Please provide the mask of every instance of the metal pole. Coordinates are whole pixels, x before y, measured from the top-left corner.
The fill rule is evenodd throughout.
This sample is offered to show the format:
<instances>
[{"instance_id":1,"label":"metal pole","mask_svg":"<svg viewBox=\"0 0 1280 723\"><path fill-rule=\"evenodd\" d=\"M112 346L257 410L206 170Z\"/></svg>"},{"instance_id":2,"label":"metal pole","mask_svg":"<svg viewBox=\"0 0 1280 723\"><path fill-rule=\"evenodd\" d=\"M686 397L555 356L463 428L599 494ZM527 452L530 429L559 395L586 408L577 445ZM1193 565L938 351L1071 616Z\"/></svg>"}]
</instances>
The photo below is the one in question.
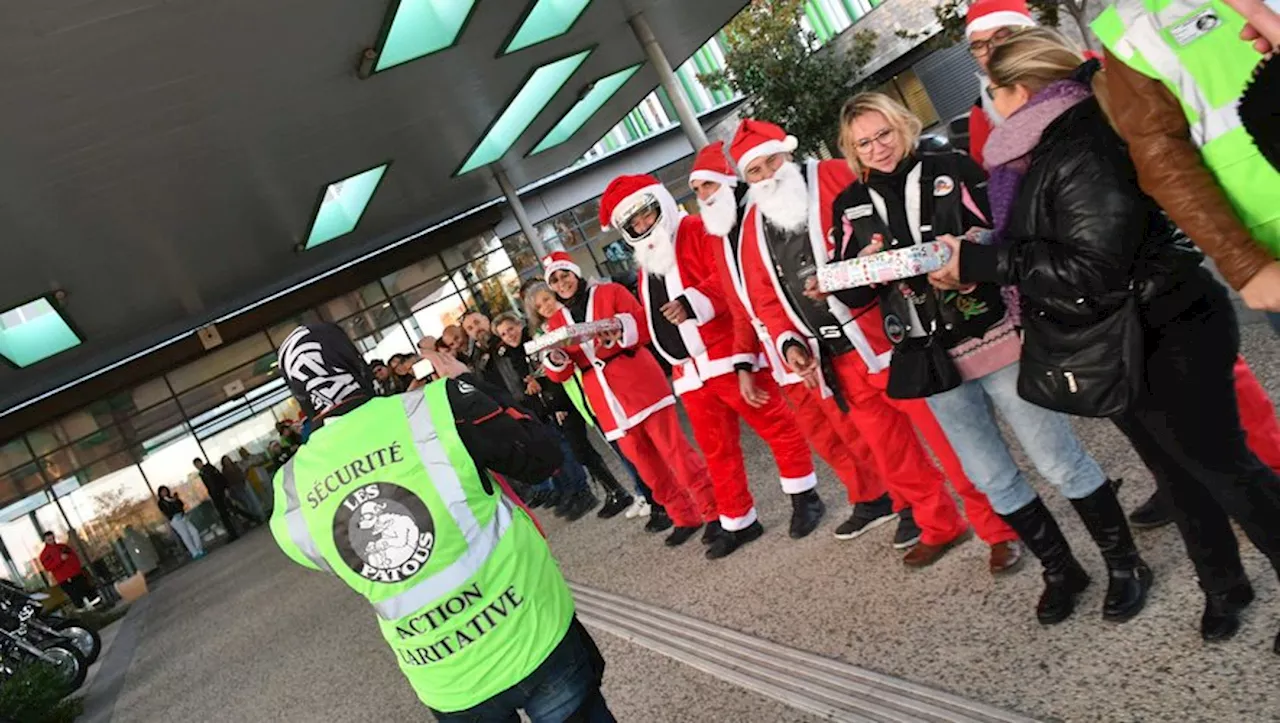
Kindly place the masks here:
<instances>
[{"instance_id":1,"label":"metal pole","mask_svg":"<svg viewBox=\"0 0 1280 723\"><path fill-rule=\"evenodd\" d=\"M504 195L521 230L541 263L548 253L529 218L515 188L503 169L495 164L490 168Z\"/></svg>"},{"instance_id":2,"label":"metal pole","mask_svg":"<svg viewBox=\"0 0 1280 723\"><path fill-rule=\"evenodd\" d=\"M695 152L708 145L708 140L702 127L696 117L689 99L681 85L677 80L671 65L660 46L651 28L643 14L635 14L628 21L638 41L657 72L661 86L666 92L675 108L680 124Z\"/></svg>"}]
</instances>

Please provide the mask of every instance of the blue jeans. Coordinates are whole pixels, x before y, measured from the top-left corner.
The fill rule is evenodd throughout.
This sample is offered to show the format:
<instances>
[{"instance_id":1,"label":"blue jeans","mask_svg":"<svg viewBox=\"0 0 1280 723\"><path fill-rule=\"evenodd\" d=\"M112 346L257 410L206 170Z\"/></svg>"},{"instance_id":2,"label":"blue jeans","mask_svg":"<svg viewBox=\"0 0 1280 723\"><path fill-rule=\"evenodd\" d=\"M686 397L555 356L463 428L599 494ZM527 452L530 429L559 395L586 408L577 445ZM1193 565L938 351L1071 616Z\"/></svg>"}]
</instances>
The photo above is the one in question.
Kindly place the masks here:
<instances>
[{"instance_id":1,"label":"blue jeans","mask_svg":"<svg viewBox=\"0 0 1280 723\"><path fill-rule=\"evenodd\" d=\"M556 488L563 493L574 494L587 489L587 471L574 455L571 444L558 427L550 426L557 438L563 457L563 461L561 467L553 476Z\"/></svg>"},{"instance_id":2,"label":"blue jeans","mask_svg":"<svg viewBox=\"0 0 1280 723\"><path fill-rule=\"evenodd\" d=\"M1037 470L1069 499L1081 499L1091 494L1106 482L1106 477L1095 460L1086 453L1071 428L1068 416L1036 406L1022 399L1017 392L1018 362L985 376L965 382L959 387L926 399L974 485L985 494L997 514L1010 514L1032 502L1037 496L1018 467L997 425L995 410L1000 412Z\"/></svg>"},{"instance_id":3,"label":"blue jeans","mask_svg":"<svg viewBox=\"0 0 1280 723\"><path fill-rule=\"evenodd\" d=\"M439 723L515 723L520 720L517 711L523 709L533 723L615 723L615 719L609 710L599 689L603 666L603 661L585 629L575 619L564 638L543 663L522 681L493 697L469 709L453 713L441 713L433 711Z\"/></svg>"}]
</instances>

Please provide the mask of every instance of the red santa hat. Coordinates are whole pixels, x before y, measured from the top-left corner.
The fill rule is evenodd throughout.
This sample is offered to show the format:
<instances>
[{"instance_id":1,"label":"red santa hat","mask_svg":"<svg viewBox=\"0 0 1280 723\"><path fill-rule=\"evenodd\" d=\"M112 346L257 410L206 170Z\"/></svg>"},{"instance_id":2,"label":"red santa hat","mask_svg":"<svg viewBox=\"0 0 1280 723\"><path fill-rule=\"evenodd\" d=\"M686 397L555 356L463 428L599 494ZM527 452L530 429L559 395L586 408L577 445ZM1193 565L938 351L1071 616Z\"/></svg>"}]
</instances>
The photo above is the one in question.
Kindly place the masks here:
<instances>
[{"instance_id":1,"label":"red santa hat","mask_svg":"<svg viewBox=\"0 0 1280 723\"><path fill-rule=\"evenodd\" d=\"M576 276L582 276L580 267L576 264L568 253L561 250L550 252L543 260L544 272L544 279L549 283L552 274L557 271L564 270L572 272Z\"/></svg>"},{"instance_id":2,"label":"red santa hat","mask_svg":"<svg viewBox=\"0 0 1280 723\"><path fill-rule=\"evenodd\" d=\"M738 179L733 169L726 158L723 141L717 141L700 149L697 155L689 178L691 187L694 181L707 181L720 184L732 188L737 186Z\"/></svg>"},{"instance_id":3,"label":"red santa hat","mask_svg":"<svg viewBox=\"0 0 1280 723\"><path fill-rule=\"evenodd\" d=\"M608 230L612 228L612 219L614 211L621 206L627 205L636 196L645 192L652 192L654 186L664 188L656 178L650 175L624 175L617 177L611 181L601 198L599 212L599 221L603 230Z\"/></svg>"},{"instance_id":4,"label":"red santa hat","mask_svg":"<svg viewBox=\"0 0 1280 723\"><path fill-rule=\"evenodd\" d=\"M974 33L992 30L1003 27L1033 27L1037 25L1030 12L1026 0L979 0L969 7L966 18L966 37L971 37Z\"/></svg>"},{"instance_id":5,"label":"red santa hat","mask_svg":"<svg viewBox=\"0 0 1280 723\"><path fill-rule=\"evenodd\" d=\"M757 158L778 153L789 153L794 151L798 144L797 139L789 135L780 127L770 122L751 119L744 119L740 124L730 145L730 154L739 170L744 170L749 163Z\"/></svg>"}]
</instances>

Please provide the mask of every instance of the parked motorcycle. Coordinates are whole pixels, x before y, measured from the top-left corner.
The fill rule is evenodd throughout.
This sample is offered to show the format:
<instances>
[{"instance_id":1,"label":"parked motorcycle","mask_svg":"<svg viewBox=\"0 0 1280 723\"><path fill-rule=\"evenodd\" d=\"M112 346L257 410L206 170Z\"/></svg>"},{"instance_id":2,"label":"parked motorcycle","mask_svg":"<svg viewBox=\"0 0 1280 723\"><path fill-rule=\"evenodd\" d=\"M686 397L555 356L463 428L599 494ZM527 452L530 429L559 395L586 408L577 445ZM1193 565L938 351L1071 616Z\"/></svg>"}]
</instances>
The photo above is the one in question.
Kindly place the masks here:
<instances>
[{"instance_id":1,"label":"parked motorcycle","mask_svg":"<svg viewBox=\"0 0 1280 723\"><path fill-rule=\"evenodd\" d=\"M37 613L28 621L29 635L38 641L49 640L63 640L71 642L81 653L89 665L97 661L101 647L101 641L97 632L87 627L80 622L60 615L44 616L40 613L40 603L48 596L43 593L28 594L25 590L0 579L0 597L26 599L37 603Z\"/></svg>"},{"instance_id":2,"label":"parked motorcycle","mask_svg":"<svg viewBox=\"0 0 1280 723\"><path fill-rule=\"evenodd\" d=\"M84 682L88 672L89 664L74 644L65 638L59 637L40 640L31 635L30 622L40 608L39 604L24 594L20 597L0 592L0 679L7 679L23 667L38 662L49 664L61 677L69 693L78 689Z\"/></svg>"}]
</instances>

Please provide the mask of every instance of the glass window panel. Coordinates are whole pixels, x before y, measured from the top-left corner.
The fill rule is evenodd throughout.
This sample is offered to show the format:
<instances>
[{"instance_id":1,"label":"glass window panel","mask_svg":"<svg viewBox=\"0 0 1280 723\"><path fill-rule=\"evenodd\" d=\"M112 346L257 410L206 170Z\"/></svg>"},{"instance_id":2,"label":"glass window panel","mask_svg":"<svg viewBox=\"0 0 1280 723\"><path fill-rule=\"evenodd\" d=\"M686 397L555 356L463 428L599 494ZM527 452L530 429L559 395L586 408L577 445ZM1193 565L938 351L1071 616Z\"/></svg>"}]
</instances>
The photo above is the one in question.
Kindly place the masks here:
<instances>
[{"instance_id":1,"label":"glass window panel","mask_svg":"<svg viewBox=\"0 0 1280 723\"><path fill-rule=\"evenodd\" d=\"M32 456L23 438L19 437L0 445L0 471L13 469L18 466L32 461Z\"/></svg>"},{"instance_id":2,"label":"glass window panel","mask_svg":"<svg viewBox=\"0 0 1280 723\"><path fill-rule=\"evenodd\" d=\"M255 333L254 335L218 350L167 374L167 376L175 391L180 393L244 365L267 354L274 354L275 350L267 334Z\"/></svg>"},{"instance_id":3,"label":"glass window panel","mask_svg":"<svg viewBox=\"0 0 1280 723\"><path fill-rule=\"evenodd\" d=\"M322 304L317 309L321 318L325 321L335 322L348 317L365 309L386 301L386 297L379 283L373 282L354 291L344 294Z\"/></svg>"},{"instance_id":4,"label":"glass window panel","mask_svg":"<svg viewBox=\"0 0 1280 723\"><path fill-rule=\"evenodd\" d=\"M509 268L500 274L492 276L484 280L478 287L483 311L491 318L508 311L518 311L523 314L519 300L519 296L521 280L514 268Z\"/></svg>"},{"instance_id":5,"label":"glass window panel","mask_svg":"<svg viewBox=\"0 0 1280 723\"><path fill-rule=\"evenodd\" d=\"M321 321L320 316L313 310L308 309L294 317L277 323L269 328L267 332L273 346L278 348L286 338L296 327Z\"/></svg>"},{"instance_id":6,"label":"glass window panel","mask_svg":"<svg viewBox=\"0 0 1280 723\"><path fill-rule=\"evenodd\" d=\"M439 337L446 326L457 324L466 310L474 305L474 299L469 291L436 299L428 298L411 304L406 297L398 297L394 303L398 311L410 321L411 329L415 335L414 342L424 336Z\"/></svg>"},{"instance_id":7,"label":"glass window panel","mask_svg":"<svg viewBox=\"0 0 1280 723\"><path fill-rule=\"evenodd\" d=\"M504 249L499 249L468 264L467 270L471 279L483 280L512 266L511 260Z\"/></svg>"},{"instance_id":8,"label":"glass window panel","mask_svg":"<svg viewBox=\"0 0 1280 723\"><path fill-rule=\"evenodd\" d=\"M539 43L565 33L572 27L591 0L538 0L523 21L503 52L510 53Z\"/></svg>"},{"instance_id":9,"label":"glass window panel","mask_svg":"<svg viewBox=\"0 0 1280 723\"><path fill-rule=\"evenodd\" d=\"M398 318L395 313L390 302L384 302L378 306L365 310L350 317L338 321L337 325L343 329L351 339L359 339L371 335L398 324Z\"/></svg>"},{"instance_id":10,"label":"glass window panel","mask_svg":"<svg viewBox=\"0 0 1280 723\"><path fill-rule=\"evenodd\" d=\"M503 239L502 244L513 265L523 277L532 276L541 269L540 262L536 253L522 232Z\"/></svg>"},{"instance_id":11,"label":"glass window panel","mask_svg":"<svg viewBox=\"0 0 1280 723\"><path fill-rule=\"evenodd\" d=\"M382 282L388 292L394 296L398 295L418 286L445 276L445 268L439 256L433 254L414 263L400 270L383 277Z\"/></svg>"},{"instance_id":12,"label":"glass window panel","mask_svg":"<svg viewBox=\"0 0 1280 723\"><path fill-rule=\"evenodd\" d=\"M466 240L443 251L442 256L444 261L448 268L453 269L459 267L484 256L491 252L503 248L500 241L491 231Z\"/></svg>"},{"instance_id":13,"label":"glass window panel","mask_svg":"<svg viewBox=\"0 0 1280 723\"><path fill-rule=\"evenodd\" d=\"M235 461L240 461L241 456L238 450L243 447L252 454L264 452L271 441L275 441L278 437L275 427L276 419L271 410L267 409L236 424L220 431L200 443L212 461L220 467L223 456L229 456Z\"/></svg>"},{"instance_id":14,"label":"glass window panel","mask_svg":"<svg viewBox=\"0 0 1280 723\"><path fill-rule=\"evenodd\" d=\"M415 354L414 344L405 328L399 322L384 328L373 334L355 339L356 348L360 350L365 361L369 362L375 359L386 361L396 354Z\"/></svg>"},{"instance_id":15,"label":"glass window panel","mask_svg":"<svg viewBox=\"0 0 1280 723\"><path fill-rule=\"evenodd\" d=\"M44 481L35 463L28 463L0 475L0 507L8 504L28 493L39 490L43 487Z\"/></svg>"},{"instance_id":16,"label":"glass window panel","mask_svg":"<svg viewBox=\"0 0 1280 723\"><path fill-rule=\"evenodd\" d=\"M53 584L52 576L45 578L38 557L44 545L32 513L50 505L48 493L40 492L0 510L0 538L3 542L19 578L16 582L31 590L37 590Z\"/></svg>"},{"instance_id":17,"label":"glass window panel","mask_svg":"<svg viewBox=\"0 0 1280 723\"><path fill-rule=\"evenodd\" d=\"M42 298L0 312L0 355L17 367L26 367L81 344L81 338L71 327L58 308L47 298Z\"/></svg>"},{"instance_id":18,"label":"glass window panel","mask_svg":"<svg viewBox=\"0 0 1280 723\"><path fill-rule=\"evenodd\" d=\"M277 357L273 350L251 362L198 386L179 395L179 401L194 426L202 423L205 413L231 400L241 398L247 391L257 388L278 376Z\"/></svg>"},{"instance_id":19,"label":"glass window panel","mask_svg":"<svg viewBox=\"0 0 1280 723\"><path fill-rule=\"evenodd\" d=\"M466 22L476 0L402 0L391 5L395 12L378 53L374 71L380 71L437 52L453 45Z\"/></svg>"},{"instance_id":20,"label":"glass window panel","mask_svg":"<svg viewBox=\"0 0 1280 723\"><path fill-rule=\"evenodd\" d=\"M99 430L74 442L66 447L42 458L40 463L50 478L55 480L64 478L78 469L111 455L125 451L127 447L127 440L122 437L120 428L114 426Z\"/></svg>"},{"instance_id":21,"label":"glass window panel","mask_svg":"<svg viewBox=\"0 0 1280 723\"><path fill-rule=\"evenodd\" d=\"M59 493L59 501L92 559L108 558L107 567L123 574L123 569L111 545L122 537L127 526L147 534L162 548L168 536L164 519L157 507L154 498L139 469L128 455L119 454L101 461L80 472L69 483L79 485ZM58 489L64 489L69 484L60 484ZM187 464L191 470L189 458Z\"/></svg>"}]
</instances>

